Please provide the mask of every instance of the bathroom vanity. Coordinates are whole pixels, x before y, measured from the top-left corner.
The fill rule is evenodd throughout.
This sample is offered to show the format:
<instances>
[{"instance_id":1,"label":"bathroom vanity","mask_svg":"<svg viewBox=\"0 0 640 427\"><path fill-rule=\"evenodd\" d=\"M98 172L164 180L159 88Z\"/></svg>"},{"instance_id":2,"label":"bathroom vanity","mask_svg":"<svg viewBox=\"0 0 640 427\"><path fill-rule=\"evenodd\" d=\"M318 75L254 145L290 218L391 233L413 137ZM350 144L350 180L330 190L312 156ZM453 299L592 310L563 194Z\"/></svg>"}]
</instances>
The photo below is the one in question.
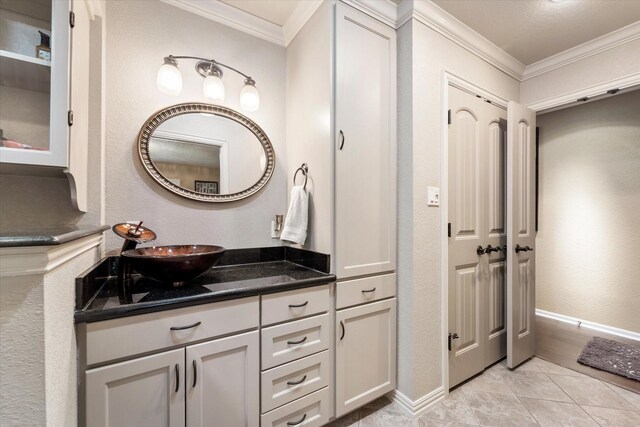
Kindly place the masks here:
<instances>
[{"instance_id":1,"label":"bathroom vanity","mask_svg":"<svg viewBox=\"0 0 640 427\"><path fill-rule=\"evenodd\" d=\"M370 280L353 281L335 286L336 277L329 273L329 256L288 247L228 250L216 267L180 287L174 287L137 275L133 275L129 295L123 295L116 281L118 257L106 258L77 279L75 316L80 360L80 424L90 426L293 426L322 426L335 417L337 405L344 405L336 389L355 391L358 398L346 403L354 409L393 389L395 385L395 338L396 320L395 275L378 276L372 289Z\"/></svg>"}]
</instances>

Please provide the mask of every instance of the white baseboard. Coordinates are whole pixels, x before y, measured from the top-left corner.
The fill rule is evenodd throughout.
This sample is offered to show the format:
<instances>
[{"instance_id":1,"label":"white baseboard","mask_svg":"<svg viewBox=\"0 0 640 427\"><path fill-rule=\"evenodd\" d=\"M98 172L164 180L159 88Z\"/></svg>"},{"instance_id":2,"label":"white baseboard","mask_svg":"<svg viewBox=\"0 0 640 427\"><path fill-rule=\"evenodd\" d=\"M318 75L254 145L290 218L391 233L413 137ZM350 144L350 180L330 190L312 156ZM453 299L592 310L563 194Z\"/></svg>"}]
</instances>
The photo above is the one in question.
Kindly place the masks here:
<instances>
[{"instance_id":1,"label":"white baseboard","mask_svg":"<svg viewBox=\"0 0 640 427\"><path fill-rule=\"evenodd\" d=\"M640 333L626 330L610 326L584 320L560 314L538 309L536 309L536 315L581 327L594 330L634 340L640 341Z\"/></svg>"},{"instance_id":2,"label":"white baseboard","mask_svg":"<svg viewBox=\"0 0 640 427\"><path fill-rule=\"evenodd\" d=\"M413 401L399 391L397 390L392 391L388 396L402 407L414 417L418 417L424 414L432 408L445 397L444 388L440 386L439 388L418 399Z\"/></svg>"}]
</instances>

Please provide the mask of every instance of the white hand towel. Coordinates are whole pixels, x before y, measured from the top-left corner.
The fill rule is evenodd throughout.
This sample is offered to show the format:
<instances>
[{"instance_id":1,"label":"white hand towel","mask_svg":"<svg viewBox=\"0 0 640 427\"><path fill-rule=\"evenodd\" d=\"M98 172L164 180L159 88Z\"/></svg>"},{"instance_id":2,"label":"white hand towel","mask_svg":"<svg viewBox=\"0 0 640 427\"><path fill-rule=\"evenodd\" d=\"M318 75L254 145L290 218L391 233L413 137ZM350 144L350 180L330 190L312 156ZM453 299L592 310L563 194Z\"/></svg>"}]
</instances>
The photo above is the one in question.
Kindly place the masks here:
<instances>
[{"instance_id":1,"label":"white hand towel","mask_svg":"<svg viewBox=\"0 0 640 427\"><path fill-rule=\"evenodd\" d=\"M308 204L309 196L303 186L293 186L291 194L290 205L286 217L280 239L283 240L303 245L306 239L308 222Z\"/></svg>"}]
</instances>

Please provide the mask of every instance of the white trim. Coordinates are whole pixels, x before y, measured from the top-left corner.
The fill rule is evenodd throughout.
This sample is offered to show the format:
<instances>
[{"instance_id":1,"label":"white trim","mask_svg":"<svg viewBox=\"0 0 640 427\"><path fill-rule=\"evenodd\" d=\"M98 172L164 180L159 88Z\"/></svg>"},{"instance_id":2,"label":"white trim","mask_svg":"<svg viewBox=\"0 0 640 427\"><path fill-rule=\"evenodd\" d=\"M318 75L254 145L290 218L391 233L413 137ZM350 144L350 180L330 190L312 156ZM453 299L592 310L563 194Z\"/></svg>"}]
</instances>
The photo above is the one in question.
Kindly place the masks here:
<instances>
[{"instance_id":1,"label":"white trim","mask_svg":"<svg viewBox=\"0 0 640 427\"><path fill-rule=\"evenodd\" d=\"M440 387L414 401L409 398L398 390L393 390L389 395L393 401L397 403L414 417L418 417L424 414L434 407L440 401L445 398L444 387Z\"/></svg>"},{"instance_id":2,"label":"white trim","mask_svg":"<svg viewBox=\"0 0 640 427\"><path fill-rule=\"evenodd\" d=\"M45 246L15 247L6 247L0 248L0 256L3 260L0 264L0 277L10 277L32 275L43 275L50 272L76 257L89 250L100 245L103 239L102 233L84 237L64 244Z\"/></svg>"},{"instance_id":3,"label":"white trim","mask_svg":"<svg viewBox=\"0 0 640 427\"><path fill-rule=\"evenodd\" d=\"M636 332L622 329L572 317L539 309L536 309L536 315L580 327L594 330L629 339L640 341L640 332Z\"/></svg>"},{"instance_id":4,"label":"white trim","mask_svg":"<svg viewBox=\"0 0 640 427\"><path fill-rule=\"evenodd\" d=\"M524 64L517 60L493 43L430 1L413 1L413 7L404 12L404 16L398 18L398 28L409 20L414 19L441 34L452 41L515 79L520 80L525 68Z\"/></svg>"},{"instance_id":5,"label":"white trim","mask_svg":"<svg viewBox=\"0 0 640 427\"><path fill-rule=\"evenodd\" d=\"M339 0L344 3L357 9L377 20L395 29L398 29L397 22L398 8L397 4L389 0Z\"/></svg>"},{"instance_id":6,"label":"white trim","mask_svg":"<svg viewBox=\"0 0 640 427\"><path fill-rule=\"evenodd\" d=\"M284 44L287 47L297 34L323 3L323 0L304 0L306 1L301 1L282 27L282 31Z\"/></svg>"},{"instance_id":7,"label":"white trim","mask_svg":"<svg viewBox=\"0 0 640 427\"><path fill-rule=\"evenodd\" d=\"M579 45L526 66L521 79L523 81L562 67L619 46L633 41L640 38L640 21L634 23Z\"/></svg>"},{"instance_id":8,"label":"white trim","mask_svg":"<svg viewBox=\"0 0 640 427\"><path fill-rule=\"evenodd\" d=\"M163 2L214 21L236 29L281 46L285 46L282 27L266 20L245 12L227 4L217 1L179 0L160 0Z\"/></svg>"},{"instance_id":9,"label":"white trim","mask_svg":"<svg viewBox=\"0 0 640 427\"><path fill-rule=\"evenodd\" d=\"M584 97L591 98L603 95L610 89L618 89L622 90L640 85L640 72L593 86L588 87L531 104L526 107L537 112L548 112L554 109L563 108L579 103L576 100Z\"/></svg>"}]
</instances>

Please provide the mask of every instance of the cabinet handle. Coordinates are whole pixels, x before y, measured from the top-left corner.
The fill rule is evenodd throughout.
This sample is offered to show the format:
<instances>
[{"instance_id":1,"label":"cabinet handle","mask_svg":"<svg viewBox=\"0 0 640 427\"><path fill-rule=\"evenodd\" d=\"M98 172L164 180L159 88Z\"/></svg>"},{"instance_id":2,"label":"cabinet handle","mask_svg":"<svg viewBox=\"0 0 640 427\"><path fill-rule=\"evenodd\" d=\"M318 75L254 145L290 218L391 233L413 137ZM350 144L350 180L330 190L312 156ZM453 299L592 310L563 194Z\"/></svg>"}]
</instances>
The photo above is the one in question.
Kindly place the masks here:
<instances>
[{"instance_id":1,"label":"cabinet handle","mask_svg":"<svg viewBox=\"0 0 640 427\"><path fill-rule=\"evenodd\" d=\"M343 339L345 335L345 327L343 321L340 321L341 328L342 332L340 337L340 341L343 340Z\"/></svg>"},{"instance_id":2,"label":"cabinet handle","mask_svg":"<svg viewBox=\"0 0 640 427\"><path fill-rule=\"evenodd\" d=\"M375 292L376 288L375 286L374 288L366 290L363 290L360 292L365 293L370 293Z\"/></svg>"},{"instance_id":3,"label":"cabinet handle","mask_svg":"<svg viewBox=\"0 0 640 427\"><path fill-rule=\"evenodd\" d=\"M300 308L306 306L308 303L308 301L303 302L305 303L299 304L291 304L290 303L289 308Z\"/></svg>"},{"instance_id":4,"label":"cabinet handle","mask_svg":"<svg viewBox=\"0 0 640 427\"><path fill-rule=\"evenodd\" d=\"M301 424L306 418L307 414L305 413L301 419L297 421L293 422L287 422L288 427L289 426L293 426Z\"/></svg>"},{"instance_id":5,"label":"cabinet handle","mask_svg":"<svg viewBox=\"0 0 640 427\"><path fill-rule=\"evenodd\" d=\"M175 390L176 394L179 390L180 380L179 368L179 364L176 363L175 366L176 382L176 386Z\"/></svg>"},{"instance_id":6,"label":"cabinet handle","mask_svg":"<svg viewBox=\"0 0 640 427\"><path fill-rule=\"evenodd\" d=\"M170 327L170 330L174 331L177 330L183 330L193 328L198 326L201 324L201 320L197 322L190 325L183 326L177 327L178 326Z\"/></svg>"},{"instance_id":7,"label":"cabinet handle","mask_svg":"<svg viewBox=\"0 0 640 427\"><path fill-rule=\"evenodd\" d=\"M341 139L341 144L340 142L339 150L342 150L345 142L345 139L344 134L342 130L339 131L339 132Z\"/></svg>"},{"instance_id":8,"label":"cabinet handle","mask_svg":"<svg viewBox=\"0 0 640 427\"><path fill-rule=\"evenodd\" d=\"M193 363L194 378L193 382L192 387L195 388L197 383L197 365L196 360L193 360L192 365Z\"/></svg>"},{"instance_id":9,"label":"cabinet handle","mask_svg":"<svg viewBox=\"0 0 640 427\"><path fill-rule=\"evenodd\" d=\"M295 345L304 343L307 339L307 336L306 336L300 340L296 341L287 341L287 344L291 345Z\"/></svg>"},{"instance_id":10,"label":"cabinet handle","mask_svg":"<svg viewBox=\"0 0 640 427\"><path fill-rule=\"evenodd\" d=\"M304 375L303 378L298 381L289 381L288 380L287 385L293 386L294 385L298 385L302 383L306 380L307 376L308 375Z\"/></svg>"}]
</instances>

